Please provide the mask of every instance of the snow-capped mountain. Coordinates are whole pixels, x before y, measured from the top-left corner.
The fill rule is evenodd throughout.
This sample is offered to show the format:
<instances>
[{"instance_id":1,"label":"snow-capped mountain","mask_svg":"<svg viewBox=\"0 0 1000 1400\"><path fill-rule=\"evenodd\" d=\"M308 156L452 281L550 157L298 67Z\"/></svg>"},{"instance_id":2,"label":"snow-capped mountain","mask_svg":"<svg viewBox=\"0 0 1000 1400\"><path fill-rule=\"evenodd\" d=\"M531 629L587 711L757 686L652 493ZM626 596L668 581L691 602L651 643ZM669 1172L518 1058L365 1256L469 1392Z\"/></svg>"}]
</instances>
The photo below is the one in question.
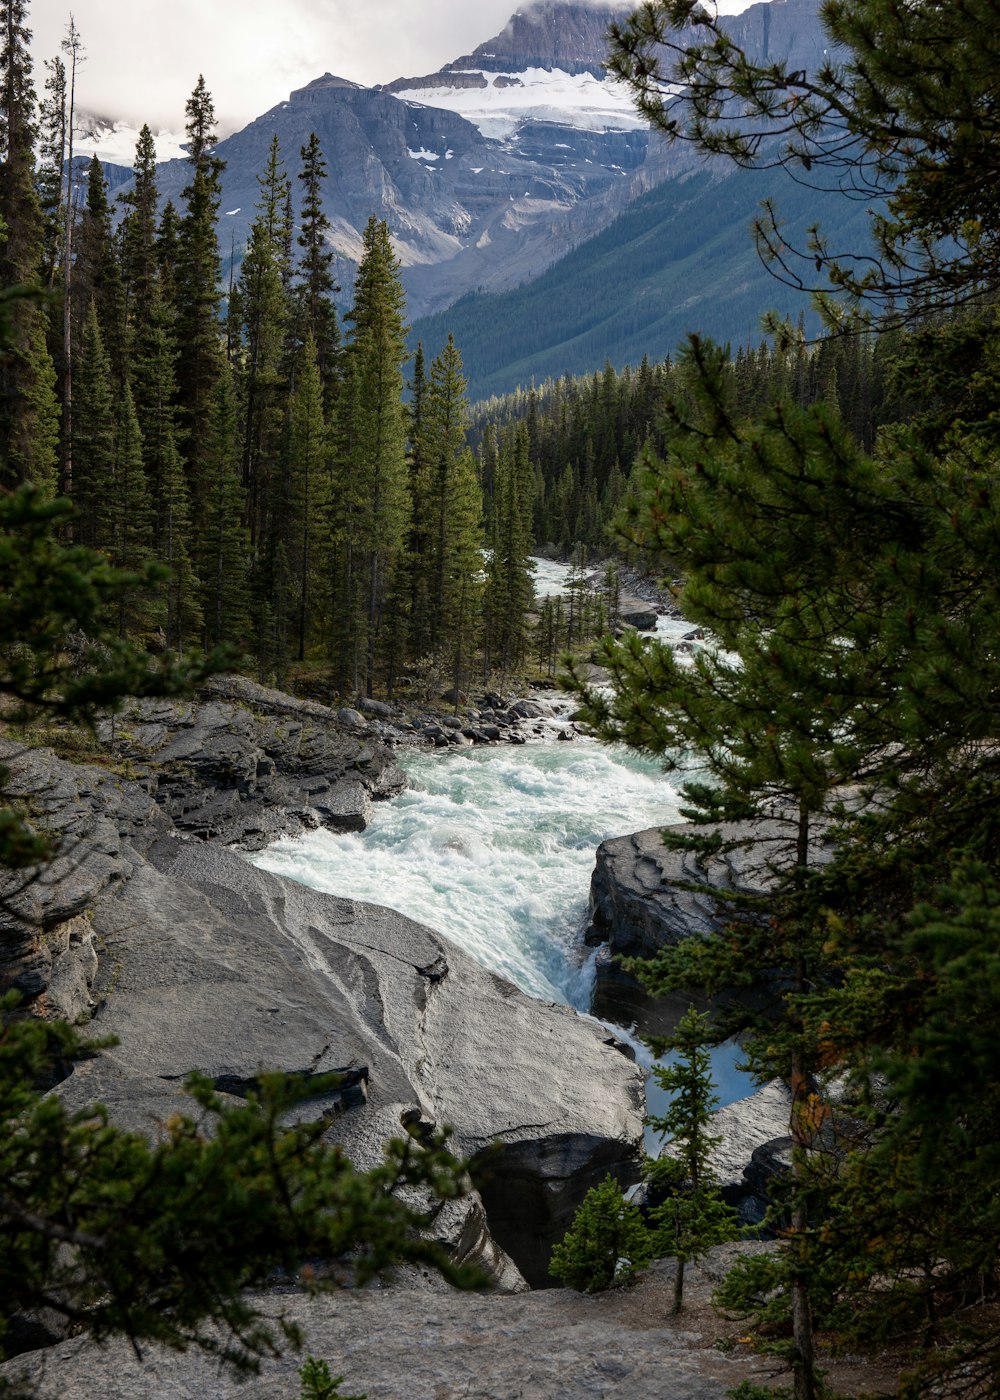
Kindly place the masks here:
<instances>
[{"instance_id":1,"label":"snow-capped mountain","mask_svg":"<svg viewBox=\"0 0 1000 1400\"><path fill-rule=\"evenodd\" d=\"M604 65L608 23L627 12L629 5L595 6L542 0L514 14L501 34L479 46L473 53L448 64L437 73L420 78L401 78L386 87L402 99L457 112L475 124L485 137L510 141L526 122L548 122L593 132L642 129L645 124L635 111L626 87L608 77Z\"/></svg>"},{"instance_id":2,"label":"snow-capped mountain","mask_svg":"<svg viewBox=\"0 0 1000 1400\"><path fill-rule=\"evenodd\" d=\"M543 122L560 124L591 132L641 129L646 125L634 109L630 96L622 84L600 79L589 73L569 74L562 70L535 67L518 73L482 71L468 76L483 78L483 82L459 83L464 74L442 74L438 83L399 80L404 86L393 84L390 90L401 99L456 112L477 126L484 137L510 141L525 122Z\"/></svg>"},{"instance_id":3,"label":"snow-capped mountain","mask_svg":"<svg viewBox=\"0 0 1000 1400\"><path fill-rule=\"evenodd\" d=\"M402 263L411 319L445 307L472 289L502 290L526 283L583 241L600 232L638 196L697 164L697 157L682 143L672 149L651 134L632 110L625 91L605 74L606 31L610 21L631 7L626 1L533 0L513 15L501 33L434 73L371 88L325 73L217 146L224 161L220 242L224 256L239 261L259 195L258 181L273 135L294 178L300 150L315 131L329 165L325 202L341 285L349 289L369 216L385 219ZM816 14L819 0L765 0L732 21L735 33L756 54L794 53L799 66L808 67L824 42ZM161 195L177 200L189 176L185 161L173 158L159 167ZM126 131L93 133L120 163L132 164Z\"/></svg>"}]
</instances>

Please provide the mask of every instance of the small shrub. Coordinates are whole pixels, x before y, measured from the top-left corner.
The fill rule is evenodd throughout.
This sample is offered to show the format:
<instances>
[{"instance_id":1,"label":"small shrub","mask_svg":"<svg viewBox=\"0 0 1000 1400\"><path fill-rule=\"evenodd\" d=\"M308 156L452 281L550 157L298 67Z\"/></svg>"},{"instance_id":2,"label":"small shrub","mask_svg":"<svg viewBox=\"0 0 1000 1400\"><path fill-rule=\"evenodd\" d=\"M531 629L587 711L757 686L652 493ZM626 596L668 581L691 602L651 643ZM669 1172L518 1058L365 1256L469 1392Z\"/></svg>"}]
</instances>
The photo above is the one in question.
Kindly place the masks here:
<instances>
[{"instance_id":1,"label":"small shrub","mask_svg":"<svg viewBox=\"0 0 1000 1400\"><path fill-rule=\"evenodd\" d=\"M549 1273L566 1285L579 1291L596 1292L627 1281L651 1257L649 1236L637 1206L625 1200L616 1180L609 1174L603 1182L589 1191L576 1214L571 1228L561 1243L554 1248Z\"/></svg>"},{"instance_id":2,"label":"small shrub","mask_svg":"<svg viewBox=\"0 0 1000 1400\"><path fill-rule=\"evenodd\" d=\"M339 1388L344 1379L343 1376L332 1377L328 1362L309 1356L299 1371L302 1386L300 1400L367 1400L364 1394L351 1396L343 1395Z\"/></svg>"}]
</instances>

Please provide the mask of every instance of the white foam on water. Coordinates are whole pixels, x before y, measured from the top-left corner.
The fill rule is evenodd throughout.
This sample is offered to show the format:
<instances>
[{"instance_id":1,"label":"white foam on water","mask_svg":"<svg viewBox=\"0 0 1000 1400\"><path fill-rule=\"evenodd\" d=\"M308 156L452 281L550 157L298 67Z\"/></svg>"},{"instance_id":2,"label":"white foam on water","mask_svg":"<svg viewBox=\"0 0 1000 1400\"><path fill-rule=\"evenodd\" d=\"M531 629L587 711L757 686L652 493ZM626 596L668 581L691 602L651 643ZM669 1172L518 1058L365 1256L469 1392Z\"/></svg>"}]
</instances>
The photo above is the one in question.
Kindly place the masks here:
<instances>
[{"instance_id":1,"label":"white foam on water","mask_svg":"<svg viewBox=\"0 0 1000 1400\"><path fill-rule=\"evenodd\" d=\"M578 737L571 743L550 742L401 755L412 786L402 796L376 806L372 824L361 834L335 834L321 830L281 841L252 858L259 865L323 891L390 906L444 933L482 963L532 995L587 1009L593 976L581 938L596 847L606 838L678 819L677 792L652 761Z\"/></svg>"}]
</instances>

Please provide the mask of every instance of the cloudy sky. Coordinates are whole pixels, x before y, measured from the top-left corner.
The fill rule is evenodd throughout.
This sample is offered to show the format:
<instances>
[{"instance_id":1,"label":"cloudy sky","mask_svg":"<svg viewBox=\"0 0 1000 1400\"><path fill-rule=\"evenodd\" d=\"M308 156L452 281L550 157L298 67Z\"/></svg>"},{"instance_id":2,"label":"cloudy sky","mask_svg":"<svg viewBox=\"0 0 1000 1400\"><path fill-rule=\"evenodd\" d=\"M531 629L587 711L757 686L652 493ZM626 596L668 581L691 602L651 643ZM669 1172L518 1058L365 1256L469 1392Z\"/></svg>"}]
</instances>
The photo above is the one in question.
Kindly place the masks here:
<instances>
[{"instance_id":1,"label":"cloudy sky","mask_svg":"<svg viewBox=\"0 0 1000 1400\"><path fill-rule=\"evenodd\" d=\"M78 76L78 103L86 110L139 125L146 120L155 129L182 130L184 104L200 72L214 97L220 133L234 131L287 97L289 92L327 71L367 84L430 72L502 30L518 0L325 0L133 0L64 0L32 0L29 17L39 90L43 80L42 60L56 53L72 12L87 54ZM751 0L722 0L720 10L739 13Z\"/></svg>"}]
</instances>

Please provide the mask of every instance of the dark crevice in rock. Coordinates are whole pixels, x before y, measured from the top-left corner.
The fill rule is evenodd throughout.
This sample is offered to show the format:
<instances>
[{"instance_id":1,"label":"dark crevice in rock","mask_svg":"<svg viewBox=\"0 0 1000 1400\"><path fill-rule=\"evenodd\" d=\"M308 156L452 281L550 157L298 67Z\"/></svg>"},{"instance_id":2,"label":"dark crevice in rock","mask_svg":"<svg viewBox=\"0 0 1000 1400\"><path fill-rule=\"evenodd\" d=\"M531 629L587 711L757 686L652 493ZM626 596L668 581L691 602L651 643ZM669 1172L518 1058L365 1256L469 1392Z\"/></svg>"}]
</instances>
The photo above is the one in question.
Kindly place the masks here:
<instances>
[{"instance_id":1,"label":"dark crevice in rock","mask_svg":"<svg viewBox=\"0 0 1000 1400\"><path fill-rule=\"evenodd\" d=\"M552 1247L562 1239L586 1193L611 1172L624 1187L640 1180L640 1163L632 1144L580 1133L565 1133L492 1145L473 1158L469 1168L483 1201L492 1235L512 1259L533 1289L559 1286L548 1273Z\"/></svg>"},{"instance_id":2,"label":"dark crevice in rock","mask_svg":"<svg viewBox=\"0 0 1000 1400\"><path fill-rule=\"evenodd\" d=\"M369 1067L336 1068L319 1074L309 1070L287 1072L308 1084L334 1074L338 1076L338 1083L331 1088L328 1084L318 1089L315 1095L307 1095L303 1102L324 1101L324 1117L364 1106L368 1101ZM245 1099L261 1089L261 1077L256 1075L221 1074L212 1077L211 1083L217 1092ZM162 1074L160 1078L168 1082L178 1082L186 1076Z\"/></svg>"}]
</instances>

